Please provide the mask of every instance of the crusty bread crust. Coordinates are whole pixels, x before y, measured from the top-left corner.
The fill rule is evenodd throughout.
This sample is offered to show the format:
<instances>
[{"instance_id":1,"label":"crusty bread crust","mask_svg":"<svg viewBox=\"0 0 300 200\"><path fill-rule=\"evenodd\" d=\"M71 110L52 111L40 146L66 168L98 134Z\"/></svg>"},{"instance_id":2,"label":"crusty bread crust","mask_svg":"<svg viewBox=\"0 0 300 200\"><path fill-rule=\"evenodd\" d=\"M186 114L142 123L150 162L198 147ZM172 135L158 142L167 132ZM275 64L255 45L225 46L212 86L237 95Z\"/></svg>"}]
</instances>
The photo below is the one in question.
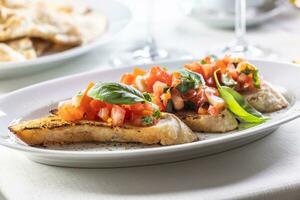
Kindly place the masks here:
<instances>
[{"instance_id":1,"label":"crusty bread crust","mask_svg":"<svg viewBox=\"0 0 300 200\"><path fill-rule=\"evenodd\" d=\"M83 120L75 122L68 122L56 115L50 115L43 118L22 122L19 124L10 126L9 130L17 136L21 140L29 145L40 145L60 143L98 142L137 142L145 144L153 144L170 145L188 143L198 140L197 135L192 132L188 127L175 116L171 114L164 113L161 120L156 125L147 127L137 127L129 125L125 125L120 127L114 127L106 123L94 121Z\"/></svg>"},{"instance_id":2,"label":"crusty bread crust","mask_svg":"<svg viewBox=\"0 0 300 200\"><path fill-rule=\"evenodd\" d=\"M267 82L263 82L261 89L256 92L248 94L244 94L244 96L249 103L251 105L257 110L264 113L274 112L282 109L287 107L289 103L288 102L282 94L274 88L271 84Z\"/></svg>"},{"instance_id":3,"label":"crusty bread crust","mask_svg":"<svg viewBox=\"0 0 300 200\"><path fill-rule=\"evenodd\" d=\"M230 131L235 129L238 127L238 123L233 114L228 111L229 110L225 110L222 112L217 116L205 115L200 115L193 111L183 111L176 113L177 116L194 131L200 132L215 133L221 133Z\"/></svg>"}]
</instances>

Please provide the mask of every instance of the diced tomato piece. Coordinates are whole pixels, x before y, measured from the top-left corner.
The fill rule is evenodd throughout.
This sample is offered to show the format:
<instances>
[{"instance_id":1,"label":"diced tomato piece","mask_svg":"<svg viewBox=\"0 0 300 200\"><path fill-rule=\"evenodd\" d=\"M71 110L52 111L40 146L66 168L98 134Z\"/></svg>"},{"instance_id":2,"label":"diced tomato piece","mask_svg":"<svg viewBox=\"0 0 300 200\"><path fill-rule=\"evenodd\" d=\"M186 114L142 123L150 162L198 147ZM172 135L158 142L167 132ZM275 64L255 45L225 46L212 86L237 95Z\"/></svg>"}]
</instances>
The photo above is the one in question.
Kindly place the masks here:
<instances>
[{"instance_id":1,"label":"diced tomato piece","mask_svg":"<svg viewBox=\"0 0 300 200\"><path fill-rule=\"evenodd\" d=\"M228 68L227 71L228 74L232 79L237 80L238 76L238 73L236 69L235 68L231 69L233 68Z\"/></svg>"},{"instance_id":2,"label":"diced tomato piece","mask_svg":"<svg viewBox=\"0 0 300 200\"><path fill-rule=\"evenodd\" d=\"M225 56L222 61L227 65L228 65L228 64L233 62L233 59L229 56Z\"/></svg>"},{"instance_id":3,"label":"diced tomato piece","mask_svg":"<svg viewBox=\"0 0 300 200\"><path fill-rule=\"evenodd\" d=\"M142 124L142 116L134 113L133 114L132 112L131 117L130 123L133 125L137 126L141 126Z\"/></svg>"},{"instance_id":4,"label":"diced tomato piece","mask_svg":"<svg viewBox=\"0 0 300 200\"><path fill-rule=\"evenodd\" d=\"M101 107L105 107L107 105L103 102L98 100L91 100L90 105L92 109L98 112Z\"/></svg>"},{"instance_id":5,"label":"diced tomato piece","mask_svg":"<svg viewBox=\"0 0 300 200\"><path fill-rule=\"evenodd\" d=\"M163 94L162 93L161 97L160 97L163 103L164 107L166 107L168 102L171 98L171 93L169 92L167 92Z\"/></svg>"},{"instance_id":6,"label":"diced tomato piece","mask_svg":"<svg viewBox=\"0 0 300 200\"><path fill-rule=\"evenodd\" d=\"M125 117L125 121L130 121L132 113L132 111L128 109L124 109L126 110Z\"/></svg>"},{"instance_id":7,"label":"diced tomato piece","mask_svg":"<svg viewBox=\"0 0 300 200\"><path fill-rule=\"evenodd\" d=\"M208 110L202 107L199 107L198 112L198 114L203 115L207 115L208 114Z\"/></svg>"},{"instance_id":8,"label":"diced tomato piece","mask_svg":"<svg viewBox=\"0 0 300 200\"><path fill-rule=\"evenodd\" d=\"M146 71L141 69L137 67L135 67L133 73L135 76L141 75L145 75L146 73Z\"/></svg>"},{"instance_id":9,"label":"diced tomato piece","mask_svg":"<svg viewBox=\"0 0 300 200\"><path fill-rule=\"evenodd\" d=\"M154 66L156 67L152 67L148 73L145 80L146 90L148 92L153 92L153 86L156 81L159 81L168 85L171 85L172 81L172 77L169 73L158 66Z\"/></svg>"},{"instance_id":10,"label":"diced tomato piece","mask_svg":"<svg viewBox=\"0 0 300 200\"><path fill-rule=\"evenodd\" d=\"M74 121L79 120L83 118L84 112L81 110L72 105L72 101L70 100L66 100L68 101L61 102L59 103L58 108L58 115L63 119L67 121Z\"/></svg>"},{"instance_id":11,"label":"diced tomato piece","mask_svg":"<svg viewBox=\"0 0 300 200\"><path fill-rule=\"evenodd\" d=\"M93 98L91 98L88 96L87 95L88 91L94 86L94 83L90 83L86 89L85 90L82 97L79 107L79 109L85 112L89 107L90 106L89 104L92 99Z\"/></svg>"},{"instance_id":12,"label":"diced tomato piece","mask_svg":"<svg viewBox=\"0 0 300 200\"><path fill-rule=\"evenodd\" d=\"M111 111L111 110L113 106L113 104L105 103L107 108Z\"/></svg>"},{"instance_id":13,"label":"diced tomato piece","mask_svg":"<svg viewBox=\"0 0 300 200\"><path fill-rule=\"evenodd\" d=\"M134 103L136 104L132 104L130 107L130 110L135 113L142 113L142 112L144 109L145 108L143 104L141 103Z\"/></svg>"},{"instance_id":14,"label":"diced tomato piece","mask_svg":"<svg viewBox=\"0 0 300 200\"><path fill-rule=\"evenodd\" d=\"M212 65L208 64L205 64L201 66L202 70L202 74L205 80L208 80L208 78L213 76L214 69Z\"/></svg>"},{"instance_id":15,"label":"diced tomato piece","mask_svg":"<svg viewBox=\"0 0 300 200\"><path fill-rule=\"evenodd\" d=\"M213 58L210 56L208 56L203 59L206 64L211 64L213 62Z\"/></svg>"},{"instance_id":16,"label":"diced tomato piece","mask_svg":"<svg viewBox=\"0 0 300 200\"><path fill-rule=\"evenodd\" d=\"M136 76L133 74L129 73L125 73L121 78L121 83L123 83L129 85L133 84L135 80Z\"/></svg>"},{"instance_id":17,"label":"diced tomato piece","mask_svg":"<svg viewBox=\"0 0 300 200\"><path fill-rule=\"evenodd\" d=\"M165 108L159 96L155 96L152 98L152 102L158 106L160 111L164 111L165 109Z\"/></svg>"},{"instance_id":18,"label":"diced tomato piece","mask_svg":"<svg viewBox=\"0 0 300 200\"><path fill-rule=\"evenodd\" d=\"M156 81L153 86L153 93L158 96L161 96L159 95L163 94L164 88L168 87L167 86L166 84L160 81Z\"/></svg>"},{"instance_id":19,"label":"diced tomato piece","mask_svg":"<svg viewBox=\"0 0 300 200\"><path fill-rule=\"evenodd\" d=\"M216 68L221 70L222 73L225 73L227 68L227 64L222 60L218 60L216 63Z\"/></svg>"},{"instance_id":20,"label":"diced tomato piece","mask_svg":"<svg viewBox=\"0 0 300 200\"><path fill-rule=\"evenodd\" d=\"M184 68L188 69L194 72L196 72L202 74L203 72L201 66L201 64L197 62L193 62L195 63L190 63L185 65Z\"/></svg>"},{"instance_id":21,"label":"diced tomato piece","mask_svg":"<svg viewBox=\"0 0 300 200\"><path fill-rule=\"evenodd\" d=\"M238 81L240 83L244 83L249 82L249 78L246 74L242 73L238 76L237 82Z\"/></svg>"},{"instance_id":22,"label":"diced tomato piece","mask_svg":"<svg viewBox=\"0 0 300 200\"><path fill-rule=\"evenodd\" d=\"M146 110L153 111L153 108L151 104L149 103L144 103L144 109Z\"/></svg>"},{"instance_id":23,"label":"diced tomato piece","mask_svg":"<svg viewBox=\"0 0 300 200\"><path fill-rule=\"evenodd\" d=\"M220 113L220 111L216 108L214 106L210 105L207 111L210 115L215 116L219 115Z\"/></svg>"},{"instance_id":24,"label":"diced tomato piece","mask_svg":"<svg viewBox=\"0 0 300 200\"><path fill-rule=\"evenodd\" d=\"M99 118L106 122L110 116L110 114L109 116L110 112L108 108L107 107L103 107L99 109L98 116Z\"/></svg>"},{"instance_id":25,"label":"diced tomato piece","mask_svg":"<svg viewBox=\"0 0 300 200\"><path fill-rule=\"evenodd\" d=\"M217 91L213 88L206 88L205 90L205 94L207 98L209 103L215 107L215 108L219 110L223 110L225 107L225 101L221 98L217 96Z\"/></svg>"},{"instance_id":26,"label":"diced tomato piece","mask_svg":"<svg viewBox=\"0 0 300 200\"><path fill-rule=\"evenodd\" d=\"M206 82L208 86L212 87L216 87L216 84L213 76L212 76L208 78Z\"/></svg>"},{"instance_id":27,"label":"diced tomato piece","mask_svg":"<svg viewBox=\"0 0 300 200\"><path fill-rule=\"evenodd\" d=\"M123 107L117 105L113 105L111 112L112 123L114 126L118 126L123 124L125 119L126 110L122 108Z\"/></svg>"}]
</instances>

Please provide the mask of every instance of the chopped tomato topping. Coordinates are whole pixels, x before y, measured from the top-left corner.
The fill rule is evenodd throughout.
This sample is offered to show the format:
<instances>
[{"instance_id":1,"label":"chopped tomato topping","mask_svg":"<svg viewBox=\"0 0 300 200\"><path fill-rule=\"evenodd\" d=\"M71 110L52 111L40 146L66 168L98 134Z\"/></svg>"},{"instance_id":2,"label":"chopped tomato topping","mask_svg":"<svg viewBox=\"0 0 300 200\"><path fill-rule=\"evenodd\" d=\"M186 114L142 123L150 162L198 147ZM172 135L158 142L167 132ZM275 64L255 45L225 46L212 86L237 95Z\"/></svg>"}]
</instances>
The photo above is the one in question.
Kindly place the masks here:
<instances>
[{"instance_id":1,"label":"chopped tomato topping","mask_svg":"<svg viewBox=\"0 0 300 200\"><path fill-rule=\"evenodd\" d=\"M158 66L154 66L156 67L152 67L148 73L147 73L145 81L146 87L146 91L149 92L153 92L153 86L156 81L159 81L168 85L171 85L172 81L172 76L165 70Z\"/></svg>"},{"instance_id":2,"label":"chopped tomato topping","mask_svg":"<svg viewBox=\"0 0 300 200\"><path fill-rule=\"evenodd\" d=\"M114 126L118 126L123 124L124 123L126 110L120 106L116 105L113 105L111 112L112 123Z\"/></svg>"},{"instance_id":3,"label":"chopped tomato topping","mask_svg":"<svg viewBox=\"0 0 300 200\"><path fill-rule=\"evenodd\" d=\"M161 99L164 107L167 107L168 102L171 98L171 94L169 91L161 95Z\"/></svg>"},{"instance_id":4,"label":"chopped tomato topping","mask_svg":"<svg viewBox=\"0 0 300 200\"><path fill-rule=\"evenodd\" d=\"M146 71L139 68L135 67L133 73L135 76L141 75L145 75L146 73Z\"/></svg>"},{"instance_id":5,"label":"chopped tomato topping","mask_svg":"<svg viewBox=\"0 0 300 200\"><path fill-rule=\"evenodd\" d=\"M194 63L187 64L184 66L185 68L198 73L202 74L203 72L202 71L201 64L198 62L192 62Z\"/></svg>"},{"instance_id":6,"label":"chopped tomato topping","mask_svg":"<svg viewBox=\"0 0 300 200\"><path fill-rule=\"evenodd\" d=\"M107 120L108 120L110 116L110 112L109 108L105 107L103 107L99 109L98 113L98 117L104 121L107 122Z\"/></svg>"},{"instance_id":7,"label":"chopped tomato topping","mask_svg":"<svg viewBox=\"0 0 300 200\"><path fill-rule=\"evenodd\" d=\"M166 84L160 81L156 81L153 86L153 93L158 96L161 96L159 95L163 94L164 90L167 86Z\"/></svg>"},{"instance_id":8,"label":"chopped tomato topping","mask_svg":"<svg viewBox=\"0 0 300 200\"><path fill-rule=\"evenodd\" d=\"M206 88L205 90L205 94L207 98L209 103L215 108L218 110L223 110L225 107L225 102L222 98L218 97L218 91L214 88Z\"/></svg>"},{"instance_id":9,"label":"chopped tomato topping","mask_svg":"<svg viewBox=\"0 0 300 200\"><path fill-rule=\"evenodd\" d=\"M97 100L91 100L90 102L90 106L93 110L98 111L101 109L99 108L106 107L106 104L104 102Z\"/></svg>"},{"instance_id":10,"label":"chopped tomato topping","mask_svg":"<svg viewBox=\"0 0 300 200\"><path fill-rule=\"evenodd\" d=\"M203 115L207 115L208 114L208 110L202 107L199 107L198 112L198 114Z\"/></svg>"},{"instance_id":11,"label":"chopped tomato topping","mask_svg":"<svg viewBox=\"0 0 300 200\"><path fill-rule=\"evenodd\" d=\"M207 111L210 115L215 116L219 115L220 114L220 110L219 110L213 106L211 105L210 105Z\"/></svg>"},{"instance_id":12,"label":"chopped tomato topping","mask_svg":"<svg viewBox=\"0 0 300 200\"><path fill-rule=\"evenodd\" d=\"M128 85L132 85L134 83L136 76L135 75L130 73L127 73L123 75L121 79L121 83L127 84Z\"/></svg>"},{"instance_id":13,"label":"chopped tomato topping","mask_svg":"<svg viewBox=\"0 0 300 200\"><path fill-rule=\"evenodd\" d=\"M60 102L58 106L58 115L62 118L68 121L75 121L79 120L83 118L84 112L81 110L72 105L72 101L71 100L67 100L67 101Z\"/></svg>"}]
</instances>

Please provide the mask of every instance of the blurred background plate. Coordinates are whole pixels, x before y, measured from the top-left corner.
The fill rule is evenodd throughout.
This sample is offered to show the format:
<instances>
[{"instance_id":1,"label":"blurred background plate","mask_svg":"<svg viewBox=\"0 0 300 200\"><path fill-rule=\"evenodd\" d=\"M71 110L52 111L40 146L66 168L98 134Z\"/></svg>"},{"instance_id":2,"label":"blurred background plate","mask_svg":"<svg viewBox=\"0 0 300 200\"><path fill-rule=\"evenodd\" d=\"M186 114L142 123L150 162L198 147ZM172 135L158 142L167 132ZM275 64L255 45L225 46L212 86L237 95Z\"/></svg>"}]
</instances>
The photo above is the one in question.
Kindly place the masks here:
<instances>
[{"instance_id":1,"label":"blurred background plate","mask_svg":"<svg viewBox=\"0 0 300 200\"><path fill-rule=\"evenodd\" d=\"M32 60L22 62L0 63L0 78L6 78L18 76L31 73L48 68L58 66L60 63L69 59L85 53L97 47L99 47L113 40L129 23L131 19L131 15L130 11L126 6L119 2L114 0L99 0L95 1L91 0L86 0L82 3L84 3L94 9L94 10L102 12L106 17L108 21L108 27L105 33L95 40L87 44L70 49L62 52L40 57Z\"/></svg>"},{"instance_id":2,"label":"blurred background plate","mask_svg":"<svg viewBox=\"0 0 300 200\"><path fill-rule=\"evenodd\" d=\"M206 1L201 0L197 1L183 1L179 2L186 15L187 15L195 20L203 23L210 26L222 28L233 28L235 24L235 15L234 10L235 6L234 4L234 0L216 0ZM286 10L288 6L287 1L279 0L252 0L247 2L247 15L246 13L247 26L255 26L263 23L269 20L278 15Z\"/></svg>"}]
</instances>

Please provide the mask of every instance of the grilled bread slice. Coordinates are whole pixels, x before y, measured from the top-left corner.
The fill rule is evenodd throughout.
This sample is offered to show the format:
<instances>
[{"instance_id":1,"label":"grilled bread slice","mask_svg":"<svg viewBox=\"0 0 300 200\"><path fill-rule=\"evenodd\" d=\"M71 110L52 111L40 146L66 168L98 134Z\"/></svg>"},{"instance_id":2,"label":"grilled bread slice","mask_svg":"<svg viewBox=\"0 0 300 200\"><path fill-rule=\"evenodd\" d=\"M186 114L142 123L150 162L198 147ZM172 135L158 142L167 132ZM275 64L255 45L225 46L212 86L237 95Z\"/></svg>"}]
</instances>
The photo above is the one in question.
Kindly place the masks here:
<instances>
[{"instance_id":1,"label":"grilled bread slice","mask_svg":"<svg viewBox=\"0 0 300 200\"><path fill-rule=\"evenodd\" d=\"M137 142L145 144L153 144L170 145L194 142L198 139L197 135L192 132L187 126L174 115L165 113L163 113L162 117L156 125L145 127L139 127L128 125L118 127L114 127L108 124L103 122L82 120L74 122L69 122L56 115L50 115L43 118L22 122L19 124L10 126L9 130L25 143L32 146L37 145L53 144L62 143L60 144L68 143L91 142Z\"/></svg>"},{"instance_id":2,"label":"grilled bread slice","mask_svg":"<svg viewBox=\"0 0 300 200\"><path fill-rule=\"evenodd\" d=\"M282 94L273 87L270 83L266 82L264 82L261 87L261 89L254 93L246 94L244 94L245 99L257 110L261 112L266 113L277 111L287 107L289 103L288 102Z\"/></svg>"},{"instance_id":3,"label":"grilled bread slice","mask_svg":"<svg viewBox=\"0 0 300 200\"><path fill-rule=\"evenodd\" d=\"M191 111L185 111L177 112L176 115L188 126L194 131L202 132L215 133L221 133L230 131L235 129L238 127L238 123L232 113L231 113L226 109L217 116L205 115L200 115L195 112Z\"/></svg>"}]
</instances>

